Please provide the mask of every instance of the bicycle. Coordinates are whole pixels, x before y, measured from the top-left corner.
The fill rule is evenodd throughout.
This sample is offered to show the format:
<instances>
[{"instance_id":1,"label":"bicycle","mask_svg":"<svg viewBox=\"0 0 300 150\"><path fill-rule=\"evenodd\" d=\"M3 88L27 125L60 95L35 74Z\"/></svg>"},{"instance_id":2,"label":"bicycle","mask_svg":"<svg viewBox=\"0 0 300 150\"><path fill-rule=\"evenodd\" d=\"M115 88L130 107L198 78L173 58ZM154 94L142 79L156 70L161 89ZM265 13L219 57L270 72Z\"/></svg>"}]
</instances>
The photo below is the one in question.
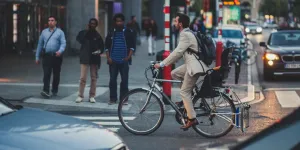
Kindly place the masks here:
<instances>
[{"instance_id":1,"label":"bicycle","mask_svg":"<svg viewBox=\"0 0 300 150\"><path fill-rule=\"evenodd\" d=\"M121 123L124 128L131 133L137 135L147 135L156 131L163 123L165 106L161 98L164 97L175 111L175 120L180 124L186 125L187 119L187 115L185 109L177 105L172 101L168 97L157 84L157 82L165 82L180 83L183 81L173 80L156 79L159 73L159 70L154 68L155 62L151 62L150 66L145 69L145 75L150 89L142 88L134 89L128 92L120 102L118 106L118 116ZM194 108L197 114L196 118L199 124L192 127L198 134L208 138L216 138L224 136L231 131L234 126L241 128L243 133L249 125L249 118L244 114L249 114L248 104L241 103L238 97L237 97L238 103L241 106L236 109L234 102L230 96L237 96L231 88L229 87L213 87L209 95L201 95L201 90L205 88L198 89L196 84L194 90L192 97ZM205 128L216 124L215 119L219 117L229 124L225 129L215 133L211 133L212 129L205 130ZM150 114L150 117L146 117L147 119L157 114L157 120L152 119L150 120L155 124L150 126L148 121L142 121L135 122L139 118L136 118L130 121L126 120L130 113L133 113L139 117L144 114ZM219 105L224 107L223 109L217 110L215 100L217 98L225 100ZM221 68L217 68L209 69L206 73L208 79L213 72ZM151 70L153 81L151 84L147 75L147 70ZM147 126L146 130L139 127L145 125ZM143 95L147 98L145 100L141 99ZM213 126L213 131L216 131L217 128ZM135 106L142 106L139 108L135 109ZM209 97L212 101L206 101ZM132 104L132 102L136 102L139 104ZM224 127L222 124L218 127ZM137 94L142 94L142 96L136 95ZM208 80L204 80L203 84ZM125 101L128 105L124 105ZM158 92L162 97L157 94ZM155 106L151 108L150 106Z\"/></svg>"},{"instance_id":2,"label":"bicycle","mask_svg":"<svg viewBox=\"0 0 300 150\"><path fill-rule=\"evenodd\" d=\"M227 41L226 44L225 48L231 49L232 54L231 57L231 62L230 64L234 63L235 65L235 84L238 84L239 76L241 69L241 62L245 63L243 64L251 65L255 63L257 57L257 52L252 49L248 49L248 44L241 44L241 46L238 46L234 43L230 41Z\"/></svg>"}]
</instances>

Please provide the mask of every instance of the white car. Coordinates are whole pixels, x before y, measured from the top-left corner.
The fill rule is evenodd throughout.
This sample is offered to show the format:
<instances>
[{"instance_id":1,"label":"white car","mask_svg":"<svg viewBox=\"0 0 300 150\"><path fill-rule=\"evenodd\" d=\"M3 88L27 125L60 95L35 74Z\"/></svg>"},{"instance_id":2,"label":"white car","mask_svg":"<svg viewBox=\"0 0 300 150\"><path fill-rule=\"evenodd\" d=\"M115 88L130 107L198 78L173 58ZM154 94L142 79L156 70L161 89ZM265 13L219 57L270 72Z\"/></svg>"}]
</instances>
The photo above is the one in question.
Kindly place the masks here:
<instances>
[{"instance_id":1,"label":"white car","mask_svg":"<svg viewBox=\"0 0 300 150\"><path fill-rule=\"evenodd\" d=\"M242 43L245 43L246 39L246 37L243 30L243 27L239 25L225 25L221 26L222 35L222 39L221 40L224 46L228 40L234 43L238 46ZM218 40L218 36L219 30L218 26L213 32L212 37L215 42L219 41Z\"/></svg>"}]
</instances>

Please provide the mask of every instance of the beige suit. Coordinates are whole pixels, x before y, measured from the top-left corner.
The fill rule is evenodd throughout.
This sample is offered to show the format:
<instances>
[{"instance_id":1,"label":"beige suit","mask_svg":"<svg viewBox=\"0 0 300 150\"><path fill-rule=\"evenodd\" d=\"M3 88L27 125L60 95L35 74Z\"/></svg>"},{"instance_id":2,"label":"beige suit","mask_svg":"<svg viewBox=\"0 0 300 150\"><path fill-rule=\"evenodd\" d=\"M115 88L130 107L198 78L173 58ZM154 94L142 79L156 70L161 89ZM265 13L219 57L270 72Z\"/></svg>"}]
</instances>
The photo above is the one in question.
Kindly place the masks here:
<instances>
[{"instance_id":1,"label":"beige suit","mask_svg":"<svg viewBox=\"0 0 300 150\"><path fill-rule=\"evenodd\" d=\"M198 51L198 46L197 41L195 37L192 33L187 31L190 29L186 28L180 32L180 37L178 45L176 48L163 62L164 65L167 66L174 63L183 57L184 61L184 65L181 66L175 69L171 72L172 78L178 80L183 80L183 82L181 88L180 94L183 100L185 108L186 108L188 117L191 119L196 118L196 114L193 108L193 106L191 98L191 93L200 75L208 70L208 68L204 62L197 60L197 58L192 54L187 52L188 48L196 52Z\"/></svg>"}]
</instances>

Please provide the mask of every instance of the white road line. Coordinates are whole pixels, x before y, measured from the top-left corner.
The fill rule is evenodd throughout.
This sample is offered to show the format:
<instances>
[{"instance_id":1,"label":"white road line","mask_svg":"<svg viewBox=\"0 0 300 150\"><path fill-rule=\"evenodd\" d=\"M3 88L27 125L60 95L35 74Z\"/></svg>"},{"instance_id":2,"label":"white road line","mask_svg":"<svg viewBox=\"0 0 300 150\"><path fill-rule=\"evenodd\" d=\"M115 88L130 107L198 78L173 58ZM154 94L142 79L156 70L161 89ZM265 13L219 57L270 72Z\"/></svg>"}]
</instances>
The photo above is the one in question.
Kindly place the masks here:
<instances>
[{"instance_id":1,"label":"white road line","mask_svg":"<svg viewBox=\"0 0 300 150\"><path fill-rule=\"evenodd\" d=\"M41 83L14 83L0 82L0 86L43 86L43 84ZM58 86L63 87L79 87L79 83L77 84L61 84Z\"/></svg>"},{"instance_id":2,"label":"white road line","mask_svg":"<svg viewBox=\"0 0 300 150\"><path fill-rule=\"evenodd\" d=\"M268 89L264 89L264 91L289 91L300 90L300 88L266 88Z\"/></svg>"},{"instance_id":3,"label":"white road line","mask_svg":"<svg viewBox=\"0 0 300 150\"><path fill-rule=\"evenodd\" d=\"M77 103L73 100L74 101L68 100L58 100L50 99L34 98L30 98L26 100L23 102L28 103L32 103L48 105L65 106L81 107L90 108L107 109L116 110L118 109L118 105L109 105L106 103L102 103L98 102L94 103L86 102ZM131 104L130 104L122 108L125 110L129 110L130 107L131 109Z\"/></svg>"},{"instance_id":4,"label":"white road line","mask_svg":"<svg viewBox=\"0 0 300 150\"><path fill-rule=\"evenodd\" d=\"M276 96L278 101L283 108L298 107L300 106L300 98L296 92L294 91L275 91Z\"/></svg>"},{"instance_id":5,"label":"white road line","mask_svg":"<svg viewBox=\"0 0 300 150\"><path fill-rule=\"evenodd\" d=\"M92 122L103 126L110 126L123 125L119 122L109 122L97 121Z\"/></svg>"},{"instance_id":6,"label":"white road line","mask_svg":"<svg viewBox=\"0 0 300 150\"><path fill-rule=\"evenodd\" d=\"M114 132L119 132L117 131L121 128L106 128Z\"/></svg>"},{"instance_id":7,"label":"white road line","mask_svg":"<svg viewBox=\"0 0 300 150\"><path fill-rule=\"evenodd\" d=\"M96 89L96 93L95 97L97 97L104 94L105 92L109 90L109 88L101 87L97 87ZM75 93L66 97L60 100L63 100L61 101L66 100L75 101L78 96L78 92ZM88 87L89 88L85 88L84 93L84 97L89 97L89 94L88 96L90 88Z\"/></svg>"},{"instance_id":8,"label":"white road line","mask_svg":"<svg viewBox=\"0 0 300 150\"><path fill-rule=\"evenodd\" d=\"M90 116L71 116L77 118L84 120L119 120L119 117L115 116L116 117L113 116L99 117L94 116L96 117L93 116L89 117ZM123 117L125 121L126 120L133 120L136 118L134 117Z\"/></svg>"}]
</instances>

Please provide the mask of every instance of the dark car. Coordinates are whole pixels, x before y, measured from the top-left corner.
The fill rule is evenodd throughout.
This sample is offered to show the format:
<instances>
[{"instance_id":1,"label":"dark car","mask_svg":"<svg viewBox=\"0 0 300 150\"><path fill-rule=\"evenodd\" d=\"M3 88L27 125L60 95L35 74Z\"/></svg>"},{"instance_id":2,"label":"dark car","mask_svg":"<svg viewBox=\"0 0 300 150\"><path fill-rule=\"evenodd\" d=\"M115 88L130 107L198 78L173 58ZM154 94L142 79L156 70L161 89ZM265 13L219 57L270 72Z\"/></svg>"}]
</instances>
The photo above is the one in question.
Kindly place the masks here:
<instances>
[{"instance_id":1,"label":"dark car","mask_svg":"<svg viewBox=\"0 0 300 150\"><path fill-rule=\"evenodd\" d=\"M76 150L82 150L86 149L101 150L128 150L128 148L120 137L116 134L96 124L83 120L55 113L44 111L37 109L17 107L11 104L0 97L0 150Z\"/></svg>"},{"instance_id":2,"label":"dark car","mask_svg":"<svg viewBox=\"0 0 300 150\"><path fill-rule=\"evenodd\" d=\"M273 76L292 75L300 75L300 30L278 30L280 31L272 32L270 36L267 43L263 42L260 42L260 46L267 48L264 52L263 59L263 69L264 79L267 80L271 80L275 77Z\"/></svg>"}]
</instances>

